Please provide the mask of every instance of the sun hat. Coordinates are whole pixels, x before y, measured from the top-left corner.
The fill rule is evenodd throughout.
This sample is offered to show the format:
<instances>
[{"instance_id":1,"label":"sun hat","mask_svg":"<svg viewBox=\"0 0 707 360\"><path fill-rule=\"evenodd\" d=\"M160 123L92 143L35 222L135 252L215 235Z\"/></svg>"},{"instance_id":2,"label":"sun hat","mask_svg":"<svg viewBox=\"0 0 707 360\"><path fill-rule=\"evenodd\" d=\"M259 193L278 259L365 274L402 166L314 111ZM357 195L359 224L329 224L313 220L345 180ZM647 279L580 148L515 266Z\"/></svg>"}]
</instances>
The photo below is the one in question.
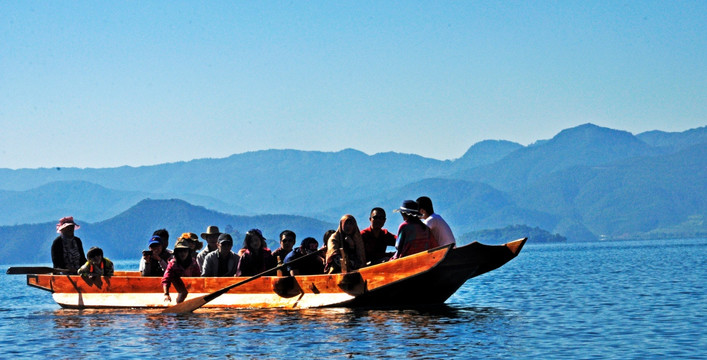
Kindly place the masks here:
<instances>
[{"instance_id":1,"label":"sun hat","mask_svg":"<svg viewBox=\"0 0 707 360\"><path fill-rule=\"evenodd\" d=\"M203 246L203 242L202 242L198 240L198 236L194 233L188 232L190 233L183 233L178 240L179 241L187 241L193 243L194 245L195 250L200 250Z\"/></svg>"},{"instance_id":2,"label":"sun hat","mask_svg":"<svg viewBox=\"0 0 707 360\"><path fill-rule=\"evenodd\" d=\"M68 216L60 219L58 224L56 226L57 232L60 233L62 229L63 229L69 226L74 226L74 229L78 229L81 227L75 223L74 224L74 220L72 216Z\"/></svg>"},{"instance_id":3,"label":"sun hat","mask_svg":"<svg viewBox=\"0 0 707 360\"><path fill-rule=\"evenodd\" d=\"M404 214L418 217L420 216L418 204L415 201L411 200L405 200L400 208L393 210L395 212L400 212Z\"/></svg>"},{"instance_id":4,"label":"sun hat","mask_svg":"<svg viewBox=\"0 0 707 360\"><path fill-rule=\"evenodd\" d=\"M219 235L218 241L219 243L223 243L228 242L233 243L233 240L230 234L224 233L223 233Z\"/></svg>"},{"instance_id":5,"label":"sun hat","mask_svg":"<svg viewBox=\"0 0 707 360\"><path fill-rule=\"evenodd\" d=\"M187 243L187 242L182 239L179 239L175 245L174 248L174 250L182 249L186 249L188 250L192 248Z\"/></svg>"},{"instance_id":6,"label":"sun hat","mask_svg":"<svg viewBox=\"0 0 707 360\"><path fill-rule=\"evenodd\" d=\"M201 238L206 240L206 236L209 235L216 234L214 235L219 235L221 234L219 230L218 226L208 226L206 232L202 233L201 234Z\"/></svg>"}]
</instances>

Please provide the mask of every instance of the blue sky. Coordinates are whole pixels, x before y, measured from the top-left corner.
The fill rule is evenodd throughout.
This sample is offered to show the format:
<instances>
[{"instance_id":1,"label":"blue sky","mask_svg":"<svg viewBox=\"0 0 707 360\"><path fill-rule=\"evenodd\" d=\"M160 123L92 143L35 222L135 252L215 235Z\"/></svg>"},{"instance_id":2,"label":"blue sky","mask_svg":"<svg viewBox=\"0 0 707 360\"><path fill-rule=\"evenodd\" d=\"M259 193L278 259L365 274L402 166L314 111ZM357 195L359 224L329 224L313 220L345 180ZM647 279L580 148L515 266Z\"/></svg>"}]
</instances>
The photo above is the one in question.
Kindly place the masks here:
<instances>
[{"instance_id":1,"label":"blue sky","mask_svg":"<svg viewBox=\"0 0 707 360\"><path fill-rule=\"evenodd\" d=\"M370 154L395 150L440 159L458 159L473 144L484 139L503 139L526 144L551 137L561 130L588 122L637 133L649 130L680 131L707 125L707 1L538 1L330 2L188 2L2 1L0 9L0 168L134 166L221 156L271 148L334 151L352 147Z\"/></svg>"}]
</instances>

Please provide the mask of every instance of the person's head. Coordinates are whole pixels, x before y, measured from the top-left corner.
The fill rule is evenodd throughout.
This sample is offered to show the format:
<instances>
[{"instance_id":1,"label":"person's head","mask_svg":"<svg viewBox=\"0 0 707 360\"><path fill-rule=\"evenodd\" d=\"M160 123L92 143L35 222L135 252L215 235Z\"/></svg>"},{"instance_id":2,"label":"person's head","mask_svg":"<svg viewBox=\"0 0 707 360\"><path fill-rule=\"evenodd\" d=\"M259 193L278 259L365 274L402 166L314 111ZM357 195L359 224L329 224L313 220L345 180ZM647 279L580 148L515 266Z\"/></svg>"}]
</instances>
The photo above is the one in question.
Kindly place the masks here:
<instances>
[{"instance_id":1,"label":"person's head","mask_svg":"<svg viewBox=\"0 0 707 360\"><path fill-rule=\"evenodd\" d=\"M328 243L328 241L332 234L333 234L337 231L333 229L330 229L325 232L323 236L323 246L326 247Z\"/></svg>"},{"instance_id":2,"label":"person's head","mask_svg":"<svg viewBox=\"0 0 707 360\"><path fill-rule=\"evenodd\" d=\"M233 240L230 234L225 233L218 235L218 251L221 253L228 253L232 248L233 244Z\"/></svg>"},{"instance_id":3,"label":"person's head","mask_svg":"<svg viewBox=\"0 0 707 360\"><path fill-rule=\"evenodd\" d=\"M101 248L97 247L91 247L86 254L87 259L92 263L95 264L93 265L98 264L102 261L103 257L103 252Z\"/></svg>"},{"instance_id":4,"label":"person's head","mask_svg":"<svg viewBox=\"0 0 707 360\"><path fill-rule=\"evenodd\" d=\"M202 242L198 240L198 236L194 233L183 233L178 240L179 241L183 241L188 244L190 248L192 251L196 251L202 248L203 247L203 243Z\"/></svg>"},{"instance_id":5,"label":"person's head","mask_svg":"<svg viewBox=\"0 0 707 360\"><path fill-rule=\"evenodd\" d=\"M293 231L289 230L285 230L280 233L280 247L288 252L291 251L294 246L296 242L296 235Z\"/></svg>"},{"instance_id":6,"label":"person's head","mask_svg":"<svg viewBox=\"0 0 707 360\"><path fill-rule=\"evenodd\" d=\"M353 215L347 214L340 219L338 231L345 235L352 235L355 233L359 232L358 226L356 220Z\"/></svg>"},{"instance_id":7,"label":"person's head","mask_svg":"<svg viewBox=\"0 0 707 360\"><path fill-rule=\"evenodd\" d=\"M403 219L407 220L412 217L418 218L420 215L418 206L416 202L412 200L405 200L399 208L394 210L394 212L400 212L403 218Z\"/></svg>"},{"instance_id":8,"label":"person's head","mask_svg":"<svg viewBox=\"0 0 707 360\"><path fill-rule=\"evenodd\" d=\"M159 236L153 235L148 243L148 248L151 250L153 254L158 255L162 252L163 248L162 242Z\"/></svg>"},{"instance_id":9,"label":"person's head","mask_svg":"<svg viewBox=\"0 0 707 360\"><path fill-rule=\"evenodd\" d=\"M217 245L219 237L221 234L218 227L216 226L208 226L206 232L202 233L201 234L201 238L205 240L210 247L218 246Z\"/></svg>"},{"instance_id":10,"label":"person's head","mask_svg":"<svg viewBox=\"0 0 707 360\"><path fill-rule=\"evenodd\" d=\"M62 237L73 237L74 233L74 230L81 227L75 223L72 216L67 216L69 217L64 217L60 219L56 226L57 232L58 233L62 234Z\"/></svg>"},{"instance_id":11,"label":"person's head","mask_svg":"<svg viewBox=\"0 0 707 360\"><path fill-rule=\"evenodd\" d=\"M191 248L189 244L187 242L180 239L175 245L174 250L174 255L175 257L179 263L184 263L186 259L190 256Z\"/></svg>"},{"instance_id":12,"label":"person's head","mask_svg":"<svg viewBox=\"0 0 707 360\"><path fill-rule=\"evenodd\" d=\"M305 252L310 253L314 251L317 251L318 249L319 244L318 244L317 240L312 237L308 237L304 239L303 239L300 246Z\"/></svg>"},{"instance_id":13,"label":"person's head","mask_svg":"<svg viewBox=\"0 0 707 360\"><path fill-rule=\"evenodd\" d=\"M253 251L257 251L263 248L266 248L266 243L261 231L258 229L252 229L247 231L244 240L243 248Z\"/></svg>"},{"instance_id":14,"label":"person's head","mask_svg":"<svg viewBox=\"0 0 707 360\"><path fill-rule=\"evenodd\" d=\"M386 220L386 215L385 210L379 207L376 207L371 210L369 219L371 224L371 229L378 230L382 229L385 224Z\"/></svg>"},{"instance_id":15,"label":"person's head","mask_svg":"<svg viewBox=\"0 0 707 360\"><path fill-rule=\"evenodd\" d=\"M432 202L430 198L426 196L422 196L417 199L416 202L418 204L420 213L422 218L425 219L434 213Z\"/></svg>"},{"instance_id":16,"label":"person's head","mask_svg":"<svg viewBox=\"0 0 707 360\"><path fill-rule=\"evenodd\" d=\"M169 238L169 234L167 230L163 228L164 229L159 229L153 232L153 235L159 236L162 242L162 246L164 250L168 248Z\"/></svg>"}]
</instances>

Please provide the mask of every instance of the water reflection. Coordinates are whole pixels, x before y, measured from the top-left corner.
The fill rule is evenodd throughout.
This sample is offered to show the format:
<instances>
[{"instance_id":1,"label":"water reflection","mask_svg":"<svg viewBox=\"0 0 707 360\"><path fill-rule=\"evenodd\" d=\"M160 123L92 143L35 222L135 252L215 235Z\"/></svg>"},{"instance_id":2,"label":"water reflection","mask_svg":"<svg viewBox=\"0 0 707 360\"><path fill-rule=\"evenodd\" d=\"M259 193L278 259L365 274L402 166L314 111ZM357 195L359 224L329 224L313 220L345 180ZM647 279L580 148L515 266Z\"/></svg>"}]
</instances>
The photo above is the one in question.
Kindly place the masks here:
<instances>
[{"instance_id":1,"label":"water reflection","mask_svg":"<svg viewBox=\"0 0 707 360\"><path fill-rule=\"evenodd\" d=\"M395 310L332 308L328 309L276 310L210 309L183 315L164 315L156 311L130 310L56 310L47 315L53 323L52 335L66 343L81 343L89 350L106 346L130 353L152 347L188 347L191 356L216 354L214 348L228 347L222 357L240 357L235 355L275 358L314 354L318 357L356 357L423 356L454 356L456 349L448 347L450 343L458 346L489 346L514 315L506 310L488 307L463 307L443 305L427 308ZM88 344L86 339L95 339Z\"/></svg>"}]
</instances>

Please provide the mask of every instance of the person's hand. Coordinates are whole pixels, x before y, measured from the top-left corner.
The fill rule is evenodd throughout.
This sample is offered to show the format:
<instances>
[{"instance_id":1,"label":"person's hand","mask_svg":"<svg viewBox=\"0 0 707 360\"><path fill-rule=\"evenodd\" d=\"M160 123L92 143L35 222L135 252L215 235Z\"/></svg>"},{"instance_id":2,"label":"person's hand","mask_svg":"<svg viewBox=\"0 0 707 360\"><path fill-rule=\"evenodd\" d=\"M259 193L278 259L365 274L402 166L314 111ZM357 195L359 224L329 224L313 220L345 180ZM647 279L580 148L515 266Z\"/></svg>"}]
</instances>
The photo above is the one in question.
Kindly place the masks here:
<instances>
[{"instance_id":1,"label":"person's hand","mask_svg":"<svg viewBox=\"0 0 707 360\"><path fill-rule=\"evenodd\" d=\"M164 297L164 302L166 302L171 303L171 299L170 294L165 294Z\"/></svg>"},{"instance_id":2,"label":"person's hand","mask_svg":"<svg viewBox=\"0 0 707 360\"><path fill-rule=\"evenodd\" d=\"M160 259L159 255L158 255L154 253L152 253L151 258L157 261L161 260Z\"/></svg>"},{"instance_id":3,"label":"person's hand","mask_svg":"<svg viewBox=\"0 0 707 360\"><path fill-rule=\"evenodd\" d=\"M151 257L150 255L143 255L143 258L147 264L148 262L149 264Z\"/></svg>"},{"instance_id":4,"label":"person's hand","mask_svg":"<svg viewBox=\"0 0 707 360\"><path fill-rule=\"evenodd\" d=\"M352 237L348 236L347 237L346 235L345 240L349 245L350 246L354 246L354 241Z\"/></svg>"}]
</instances>

